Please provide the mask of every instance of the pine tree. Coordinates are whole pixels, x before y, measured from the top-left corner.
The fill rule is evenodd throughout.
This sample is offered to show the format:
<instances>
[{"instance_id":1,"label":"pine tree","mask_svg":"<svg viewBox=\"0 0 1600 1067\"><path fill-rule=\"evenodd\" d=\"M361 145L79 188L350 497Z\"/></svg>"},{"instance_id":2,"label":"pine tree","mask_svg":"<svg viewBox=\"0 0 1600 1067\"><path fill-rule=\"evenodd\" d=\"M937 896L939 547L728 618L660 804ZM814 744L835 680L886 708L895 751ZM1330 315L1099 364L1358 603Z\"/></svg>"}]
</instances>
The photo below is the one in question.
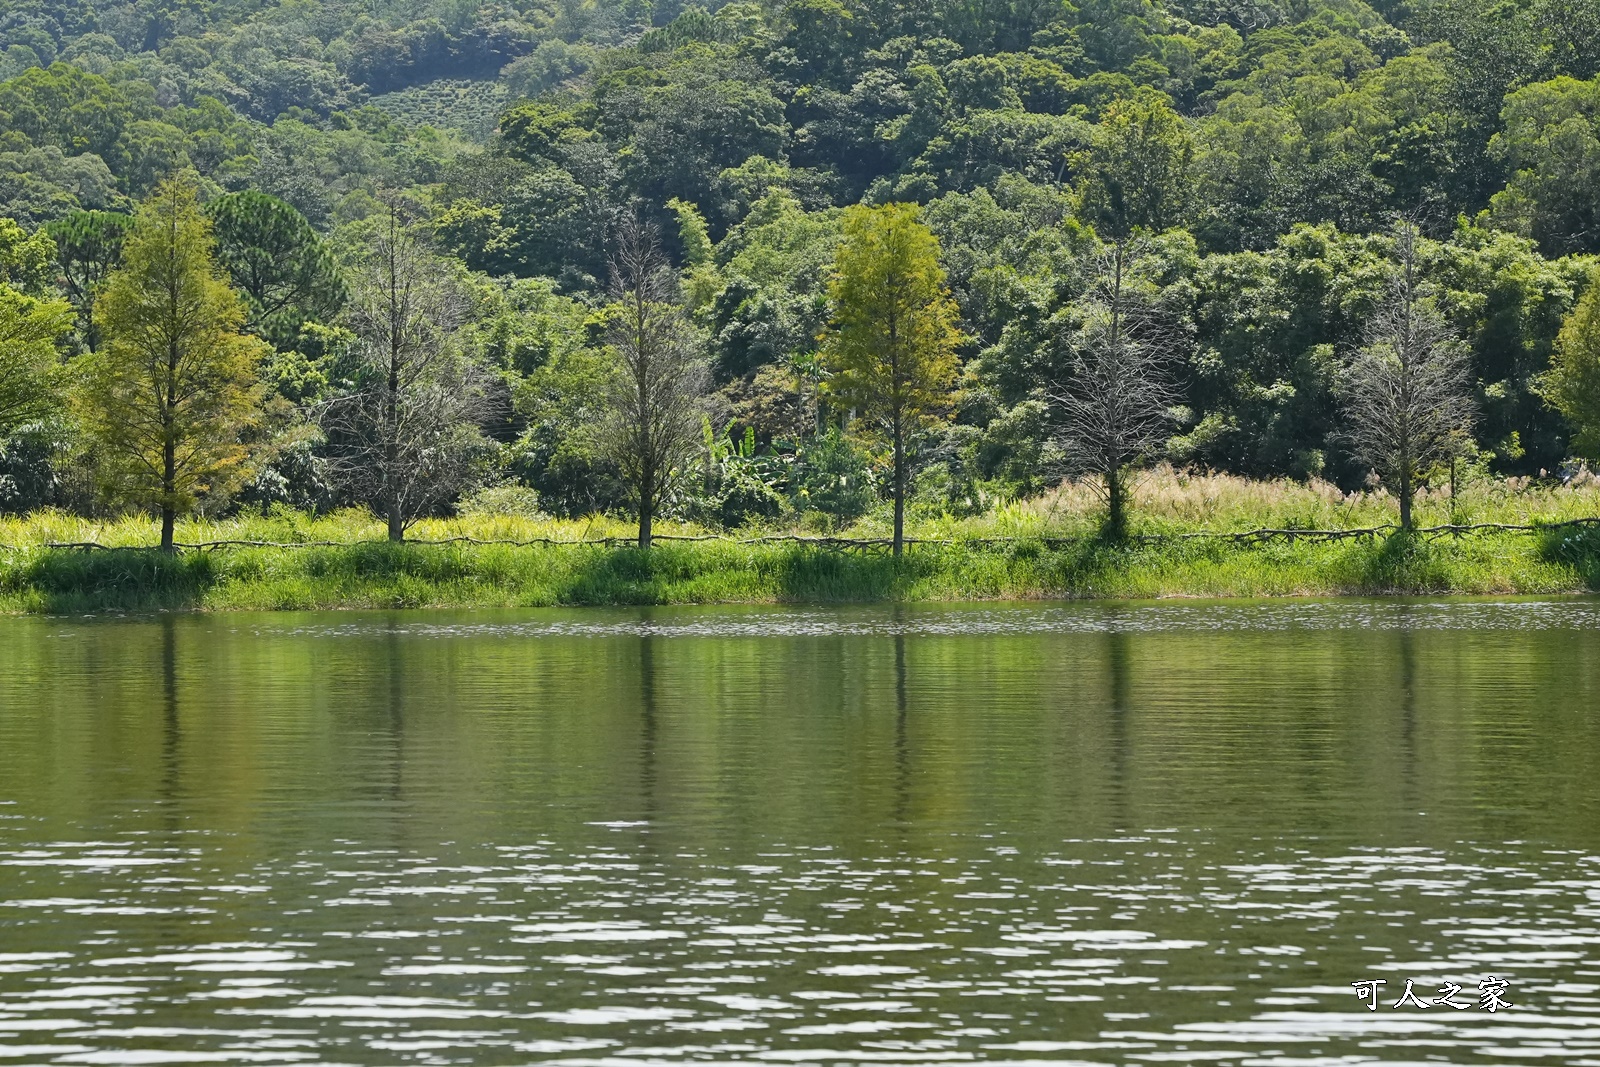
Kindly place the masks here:
<instances>
[{"instance_id":1,"label":"pine tree","mask_svg":"<svg viewBox=\"0 0 1600 1067\"><path fill-rule=\"evenodd\" d=\"M248 328L281 350L293 348L306 321L328 322L337 314L347 297L345 285L331 252L299 211L286 202L255 190L224 195L205 207L213 226L217 258L246 304Z\"/></svg>"},{"instance_id":2,"label":"pine tree","mask_svg":"<svg viewBox=\"0 0 1600 1067\"><path fill-rule=\"evenodd\" d=\"M100 460L108 494L115 502L155 507L161 515L161 548L173 550L175 518L193 509L200 495L232 486L244 475L251 450L244 437L259 420L264 391L257 371L267 346L241 332L247 313L239 297L218 274L209 224L201 211L193 178L179 175L161 184L139 211L123 248L123 265L106 280L93 314L103 344L87 361L79 402Z\"/></svg>"},{"instance_id":3,"label":"pine tree","mask_svg":"<svg viewBox=\"0 0 1600 1067\"><path fill-rule=\"evenodd\" d=\"M78 315L83 345L90 351L97 349L99 341L93 321L93 307L102 283L120 262L123 242L133 220L122 213L99 211L77 211L48 225L45 229L54 242L56 265L64 293Z\"/></svg>"}]
</instances>

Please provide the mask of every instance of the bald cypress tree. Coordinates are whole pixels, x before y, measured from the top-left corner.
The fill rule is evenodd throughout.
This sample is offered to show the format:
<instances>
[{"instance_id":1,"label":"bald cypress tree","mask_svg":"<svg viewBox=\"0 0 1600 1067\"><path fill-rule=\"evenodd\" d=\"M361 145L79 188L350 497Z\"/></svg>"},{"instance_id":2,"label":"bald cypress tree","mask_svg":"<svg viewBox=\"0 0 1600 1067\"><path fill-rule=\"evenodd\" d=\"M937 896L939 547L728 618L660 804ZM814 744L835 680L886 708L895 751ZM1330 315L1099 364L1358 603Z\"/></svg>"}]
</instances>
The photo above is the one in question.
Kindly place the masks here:
<instances>
[{"instance_id":1,"label":"bald cypress tree","mask_svg":"<svg viewBox=\"0 0 1600 1067\"><path fill-rule=\"evenodd\" d=\"M856 411L890 447L893 467L893 552L902 553L910 452L915 432L947 405L957 370L958 310L947 289L936 236L919 219L916 205L893 204L876 207L858 205L845 210L842 242L837 253L830 289L834 315L823 345L831 376L825 386L838 405Z\"/></svg>"},{"instance_id":2,"label":"bald cypress tree","mask_svg":"<svg viewBox=\"0 0 1600 1067\"><path fill-rule=\"evenodd\" d=\"M163 183L140 209L123 248L123 266L109 276L96 302L94 317L103 345L87 358L79 398L85 424L99 458L108 496L116 502L155 508L161 517L161 548L173 550L175 518L191 510L203 493L233 486L243 477L251 451L244 436L259 419L264 391L258 371L267 346L242 332L247 312L237 293L220 277L208 223L199 206L194 180L180 175Z\"/></svg>"}]
</instances>

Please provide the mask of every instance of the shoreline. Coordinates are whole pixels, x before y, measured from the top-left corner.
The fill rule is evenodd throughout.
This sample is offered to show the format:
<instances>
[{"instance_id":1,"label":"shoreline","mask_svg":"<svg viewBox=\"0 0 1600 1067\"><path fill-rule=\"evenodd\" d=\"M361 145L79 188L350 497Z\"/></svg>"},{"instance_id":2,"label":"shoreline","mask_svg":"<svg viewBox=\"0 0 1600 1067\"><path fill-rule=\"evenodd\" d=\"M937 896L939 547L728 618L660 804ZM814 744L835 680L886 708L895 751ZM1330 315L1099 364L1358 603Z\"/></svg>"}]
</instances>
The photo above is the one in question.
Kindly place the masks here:
<instances>
[{"instance_id":1,"label":"shoreline","mask_svg":"<svg viewBox=\"0 0 1600 1067\"><path fill-rule=\"evenodd\" d=\"M834 604L1177 599L1257 599L1358 597L1579 595L1600 592L1600 530L1589 527L1429 538L1403 534L1336 541L1168 540L1114 543L1091 539L1068 543L1026 538L1002 544L957 541L912 546L898 562L884 550L846 550L801 542L684 541L660 543L650 550L577 544L513 546L456 542L443 544L367 542L297 547L236 546L166 555L155 549L121 547L117 552L26 546L0 556L0 613L53 615L97 612L335 610L750 604Z\"/></svg>"}]
</instances>

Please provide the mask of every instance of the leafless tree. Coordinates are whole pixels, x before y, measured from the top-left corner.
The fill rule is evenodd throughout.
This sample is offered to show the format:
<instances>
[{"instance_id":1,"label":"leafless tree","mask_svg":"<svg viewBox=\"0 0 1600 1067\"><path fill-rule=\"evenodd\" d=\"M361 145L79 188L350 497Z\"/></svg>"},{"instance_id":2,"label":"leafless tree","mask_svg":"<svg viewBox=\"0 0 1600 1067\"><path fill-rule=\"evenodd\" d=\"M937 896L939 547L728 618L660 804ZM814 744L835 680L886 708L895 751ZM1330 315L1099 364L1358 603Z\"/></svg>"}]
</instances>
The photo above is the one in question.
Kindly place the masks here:
<instances>
[{"instance_id":1,"label":"leafless tree","mask_svg":"<svg viewBox=\"0 0 1600 1067\"><path fill-rule=\"evenodd\" d=\"M1115 539L1125 536L1129 469L1148 459L1163 446L1177 394L1173 371L1178 349L1174 337L1131 276L1131 266L1140 249L1137 239L1117 242L1103 252L1093 285L1075 309L1080 322L1072 336L1067 378L1047 391L1062 427L1056 441L1069 472L1096 475L1107 510L1106 533Z\"/></svg>"},{"instance_id":2,"label":"leafless tree","mask_svg":"<svg viewBox=\"0 0 1600 1067\"><path fill-rule=\"evenodd\" d=\"M456 499L477 480L487 444L478 426L486 411L486 375L461 352L454 336L470 310L470 300L445 261L433 254L397 208L392 206L385 224L351 278L345 321L354 334L354 370L347 390L322 408L322 424L328 439L331 471L347 490L386 517L389 539L398 543L414 520Z\"/></svg>"},{"instance_id":3,"label":"leafless tree","mask_svg":"<svg viewBox=\"0 0 1600 1067\"><path fill-rule=\"evenodd\" d=\"M1354 454L1381 474L1394 489L1399 500L1401 528L1410 529L1416 480L1429 466L1450 461L1469 437L1475 421L1469 351L1422 289L1417 260L1417 228L1404 221L1396 227L1395 252L1398 267L1387 296L1366 327L1364 344L1346 368L1343 392Z\"/></svg>"},{"instance_id":4,"label":"leafless tree","mask_svg":"<svg viewBox=\"0 0 1600 1067\"><path fill-rule=\"evenodd\" d=\"M608 341L616 362L604 439L638 502L638 547L650 548L654 519L676 473L685 466L701 441L701 404L707 378L700 342L676 302L676 280L653 228L630 215L619 222L611 266L611 296L615 305L608 329Z\"/></svg>"}]
</instances>

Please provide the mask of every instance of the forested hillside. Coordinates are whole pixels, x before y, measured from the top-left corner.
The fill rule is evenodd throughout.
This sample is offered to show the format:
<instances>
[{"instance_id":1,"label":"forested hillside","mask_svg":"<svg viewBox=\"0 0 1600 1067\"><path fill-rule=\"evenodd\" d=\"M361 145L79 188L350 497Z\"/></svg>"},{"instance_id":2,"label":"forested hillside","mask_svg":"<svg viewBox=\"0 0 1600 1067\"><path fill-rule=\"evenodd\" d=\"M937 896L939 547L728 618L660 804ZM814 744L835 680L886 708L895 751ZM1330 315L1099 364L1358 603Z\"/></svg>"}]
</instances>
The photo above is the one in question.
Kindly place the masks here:
<instances>
[{"instance_id":1,"label":"forested hillside","mask_svg":"<svg viewBox=\"0 0 1600 1067\"><path fill-rule=\"evenodd\" d=\"M558 516L628 507L631 483L602 429L613 395L618 220L656 228L678 283L670 295L704 363L704 438L664 492L668 513L716 526L816 512L837 525L871 510L889 489L891 450L829 387L839 368L823 339L841 313L829 281L850 205L918 204L956 310L955 374L907 443L914 506L968 512L1039 490L1067 472L1061 394L1080 373L1107 247L1126 251L1147 321L1160 323L1171 382L1160 445L1134 458L1261 477L1324 477L1352 490L1371 483L1374 463L1351 434L1348 374L1406 260L1423 301L1469 358L1470 430L1449 455L1460 474L1550 474L1600 440L1600 319L1580 305L1600 243L1600 5L1591 0L1449 0L1369 6L1359 0L766 0L705 7L631 0L138 1L13 0L0 18L0 213L0 327L64 401L19 408L0 462L0 509L114 507L105 484L73 365L94 358L115 315L94 311L137 207L170 176L186 174L219 266L243 301L238 327L261 340L256 416L233 427L253 459L193 487L197 506L334 507L370 499L348 476L361 428L326 415L361 390L377 248L417 248L448 307L430 344L453 352L444 385L479 401L454 408L457 467L419 506L435 512L482 488Z\"/></svg>"}]
</instances>

